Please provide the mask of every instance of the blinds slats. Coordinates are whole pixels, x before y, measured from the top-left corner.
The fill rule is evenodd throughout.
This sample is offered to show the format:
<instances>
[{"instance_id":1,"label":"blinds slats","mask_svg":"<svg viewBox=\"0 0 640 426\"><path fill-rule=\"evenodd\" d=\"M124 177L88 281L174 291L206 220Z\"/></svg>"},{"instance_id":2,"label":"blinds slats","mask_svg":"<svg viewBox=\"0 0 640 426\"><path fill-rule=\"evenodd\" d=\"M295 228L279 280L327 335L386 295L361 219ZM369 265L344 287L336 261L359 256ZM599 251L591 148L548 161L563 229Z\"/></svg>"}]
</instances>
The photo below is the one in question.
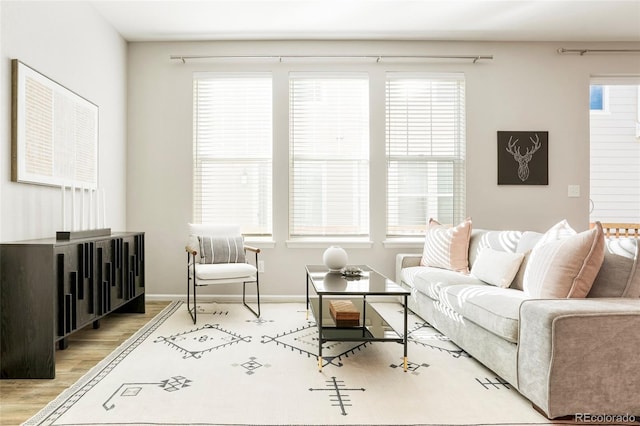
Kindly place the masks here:
<instances>
[{"instance_id":1,"label":"blinds slats","mask_svg":"<svg viewBox=\"0 0 640 426\"><path fill-rule=\"evenodd\" d=\"M196 73L194 77L194 182L193 195L194 223L231 223L240 225L244 235L271 235L272 231L272 79L269 73Z\"/></svg>"},{"instance_id":2,"label":"blinds slats","mask_svg":"<svg viewBox=\"0 0 640 426\"><path fill-rule=\"evenodd\" d=\"M638 223L640 219L640 146L637 139L640 134L640 79L620 77L608 77L592 78L590 90L594 88L594 84L602 85L600 104L605 112L592 110L590 116L590 199L591 205L590 222Z\"/></svg>"},{"instance_id":3,"label":"blinds slats","mask_svg":"<svg viewBox=\"0 0 640 426\"><path fill-rule=\"evenodd\" d=\"M316 73L291 73L290 78L290 187L289 195L290 236L362 236L369 234L369 115L368 76L358 73L351 73L324 75Z\"/></svg>"},{"instance_id":4,"label":"blinds slats","mask_svg":"<svg viewBox=\"0 0 640 426\"><path fill-rule=\"evenodd\" d=\"M464 218L465 186L464 166L465 130L464 77L458 75L436 76L404 75L400 73L388 73L386 85L387 222L387 236L406 236L425 232L430 216L443 223L456 223Z\"/></svg>"}]
</instances>

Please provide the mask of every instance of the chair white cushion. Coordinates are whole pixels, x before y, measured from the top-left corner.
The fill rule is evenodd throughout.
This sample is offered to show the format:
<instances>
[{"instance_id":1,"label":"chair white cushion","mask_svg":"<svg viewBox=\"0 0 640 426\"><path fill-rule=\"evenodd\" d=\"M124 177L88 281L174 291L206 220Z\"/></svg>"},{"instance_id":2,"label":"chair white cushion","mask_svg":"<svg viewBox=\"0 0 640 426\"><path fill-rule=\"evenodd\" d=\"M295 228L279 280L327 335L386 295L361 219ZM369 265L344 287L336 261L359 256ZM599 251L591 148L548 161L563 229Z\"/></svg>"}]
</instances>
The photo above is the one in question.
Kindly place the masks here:
<instances>
[{"instance_id":1,"label":"chair white cushion","mask_svg":"<svg viewBox=\"0 0 640 426\"><path fill-rule=\"evenodd\" d=\"M228 264L195 264L196 280L224 280L250 278L254 277L257 271L257 269L253 265L246 263L232 263Z\"/></svg>"}]
</instances>

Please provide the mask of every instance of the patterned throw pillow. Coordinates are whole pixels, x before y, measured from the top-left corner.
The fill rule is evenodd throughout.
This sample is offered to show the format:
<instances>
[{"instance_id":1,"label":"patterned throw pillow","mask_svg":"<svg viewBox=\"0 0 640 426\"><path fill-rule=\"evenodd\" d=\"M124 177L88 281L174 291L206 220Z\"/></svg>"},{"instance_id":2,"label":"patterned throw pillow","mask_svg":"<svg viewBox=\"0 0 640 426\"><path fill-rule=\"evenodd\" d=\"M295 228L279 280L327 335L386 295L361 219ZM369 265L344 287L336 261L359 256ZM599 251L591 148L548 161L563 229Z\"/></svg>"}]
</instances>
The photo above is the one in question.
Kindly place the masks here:
<instances>
[{"instance_id":1,"label":"patterned throw pillow","mask_svg":"<svg viewBox=\"0 0 640 426\"><path fill-rule=\"evenodd\" d=\"M421 266L428 266L442 268L468 274L469 270L468 254L469 250L469 243L472 225L471 219L467 218L466 220L454 227L442 225L433 219L430 219L427 231L425 237L425 242L421 262Z\"/></svg>"},{"instance_id":2,"label":"patterned throw pillow","mask_svg":"<svg viewBox=\"0 0 640 426\"><path fill-rule=\"evenodd\" d=\"M604 235L600 222L596 222L596 226L592 229L572 235L558 235L557 239L553 234L557 229L552 228L548 238L544 238L533 248L525 270L523 286L525 294L530 297L541 298L584 298L588 294L603 263L605 246Z\"/></svg>"},{"instance_id":3,"label":"patterned throw pillow","mask_svg":"<svg viewBox=\"0 0 640 426\"><path fill-rule=\"evenodd\" d=\"M244 263L246 261L242 236L230 237L218 237L198 236L200 251L200 264L232 263Z\"/></svg>"}]
</instances>

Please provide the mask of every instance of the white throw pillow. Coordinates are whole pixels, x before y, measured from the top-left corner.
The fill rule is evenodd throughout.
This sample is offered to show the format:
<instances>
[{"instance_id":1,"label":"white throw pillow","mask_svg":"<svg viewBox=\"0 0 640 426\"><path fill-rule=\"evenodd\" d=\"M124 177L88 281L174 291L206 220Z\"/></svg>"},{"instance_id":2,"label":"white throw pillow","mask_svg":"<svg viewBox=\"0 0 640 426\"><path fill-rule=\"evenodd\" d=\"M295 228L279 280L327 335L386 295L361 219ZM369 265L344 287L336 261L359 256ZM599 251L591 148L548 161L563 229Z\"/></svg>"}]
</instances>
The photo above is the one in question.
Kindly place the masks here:
<instances>
[{"instance_id":1,"label":"white throw pillow","mask_svg":"<svg viewBox=\"0 0 640 426\"><path fill-rule=\"evenodd\" d=\"M514 253L496 250L488 247L480 251L471 269L471 274L477 278L489 284L503 288L508 288L511 284L517 273L524 258L524 253Z\"/></svg>"},{"instance_id":2,"label":"white throw pillow","mask_svg":"<svg viewBox=\"0 0 640 426\"><path fill-rule=\"evenodd\" d=\"M564 219L553 226L543 234L534 247L540 246L549 242L555 241L578 234L569 224L566 219Z\"/></svg>"}]
</instances>

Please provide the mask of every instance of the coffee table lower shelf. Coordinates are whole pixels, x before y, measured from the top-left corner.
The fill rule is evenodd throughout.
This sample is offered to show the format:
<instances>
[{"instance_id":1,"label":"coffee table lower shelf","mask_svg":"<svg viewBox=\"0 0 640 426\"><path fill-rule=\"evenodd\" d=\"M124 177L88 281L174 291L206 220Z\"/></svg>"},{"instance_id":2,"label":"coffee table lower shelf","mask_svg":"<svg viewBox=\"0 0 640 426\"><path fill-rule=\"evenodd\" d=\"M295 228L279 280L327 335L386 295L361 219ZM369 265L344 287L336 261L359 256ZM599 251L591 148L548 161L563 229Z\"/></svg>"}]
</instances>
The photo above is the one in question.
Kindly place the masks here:
<instances>
[{"instance_id":1,"label":"coffee table lower shelf","mask_svg":"<svg viewBox=\"0 0 640 426\"><path fill-rule=\"evenodd\" d=\"M404 345L404 369L407 370L407 341L405 337L407 332L406 321L404 333L395 330L375 308L372 304L368 303L364 298L340 299L341 300L349 300L360 310L360 325L351 327L337 327L329 312L329 302L337 298L326 297L310 297L309 301L312 313L316 320L319 336L319 348L318 365L320 372L322 368L322 344L327 341L356 342L396 342ZM322 304L322 315L319 315L321 302Z\"/></svg>"}]
</instances>

